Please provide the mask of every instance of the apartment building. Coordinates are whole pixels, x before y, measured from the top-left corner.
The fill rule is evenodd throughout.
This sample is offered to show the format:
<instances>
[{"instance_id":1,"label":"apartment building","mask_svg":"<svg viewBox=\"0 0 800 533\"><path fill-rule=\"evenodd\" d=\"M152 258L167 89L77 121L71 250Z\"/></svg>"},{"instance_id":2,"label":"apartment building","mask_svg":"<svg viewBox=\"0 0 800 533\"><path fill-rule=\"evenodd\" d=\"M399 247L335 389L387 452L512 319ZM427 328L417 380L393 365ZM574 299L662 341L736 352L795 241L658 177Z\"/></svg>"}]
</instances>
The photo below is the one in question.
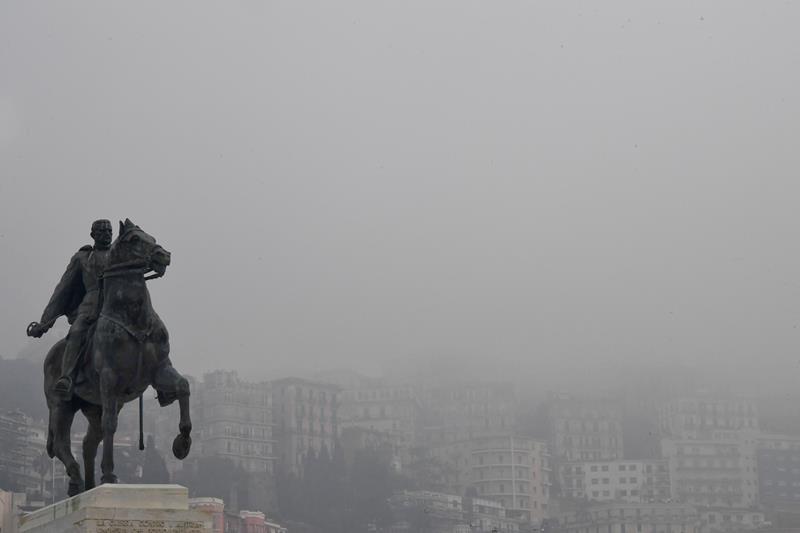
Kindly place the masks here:
<instances>
[{"instance_id":1,"label":"apartment building","mask_svg":"<svg viewBox=\"0 0 800 533\"><path fill-rule=\"evenodd\" d=\"M215 456L227 458L248 472L273 474L275 468L276 458L275 441L273 433L272 402L269 383L255 383L244 381L234 371L215 371L204 375L203 383L198 387L194 395L197 413L195 427L199 429L199 451L201 456Z\"/></svg>"},{"instance_id":2,"label":"apartment building","mask_svg":"<svg viewBox=\"0 0 800 533\"><path fill-rule=\"evenodd\" d=\"M339 404L337 414L340 433L349 427L385 435L384 441L390 442L395 456L402 465L410 460L410 451L417 438L417 424L420 412L420 406L414 389L409 386L393 386L385 383L381 380L373 380L372 384L366 382L362 388L342 391L338 397Z\"/></svg>"},{"instance_id":3,"label":"apartment building","mask_svg":"<svg viewBox=\"0 0 800 533\"><path fill-rule=\"evenodd\" d=\"M702 533L702 518L696 508L690 505L670 503L633 503L612 502L608 503L596 503L586 507L562 511L555 521L555 531L562 533Z\"/></svg>"},{"instance_id":4,"label":"apartment building","mask_svg":"<svg viewBox=\"0 0 800 533\"><path fill-rule=\"evenodd\" d=\"M197 498L190 498L188 504L190 509L201 511L212 517L212 528L210 533L228 533L225 529L225 505L222 499L210 497L199 497Z\"/></svg>"},{"instance_id":5,"label":"apartment building","mask_svg":"<svg viewBox=\"0 0 800 533\"><path fill-rule=\"evenodd\" d=\"M632 503L640 503L664 501L670 498L670 484L668 463L664 460L624 461L624 460L599 462L573 462L562 464L559 470L562 483L562 492L565 497L573 499L586 499L592 501L622 501Z\"/></svg>"},{"instance_id":6,"label":"apartment building","mask_svg":"<svg viewBox=\"0 0 800 533\"><path fill-rule=\"evenodd\" d=\"M568 395L556 395L550 399L548 408L552 448L556 454L556 458L561 462L594 461L607 461L621 458L623 441L621 408L616 402L608 400L586 400L572 397Z\"/></svg>"},{"instance_id":7,"label":"apartment building","mask_svg":"<svg viewBox=\"0 0 800 533\"><path fill-rule=\"evenodd\" d=\"M659 423L661 432L663 436L679 439L709 439L712 433L721 431L728 432L740 431L755 432L759 427L757 407L754 402L746 399L729 399L701 396L677 398L664 404L659 411Z\"/></svg>"},{"instance_id":8,"label":"apartment building","mask_svg":"<svg viewBox=\"0 0 800 533\"><path fill-rule=\"evenodd\" d=\"M684 440L662 439L662 456L668 461L672 496L675 500L700 506L739 508L748 508L759 503L755 436L742 436L740 438L711 440Z\"/></svg>"},{"instance_id":9,"label":"apartment building","mask_svg":"<svg viewBox=\"0 0 800 533\"><path fill-rule=\"evenodd\" d=\"M548 516L551 484L550 477L551 473L550 458L546 443L530 438L507 434L481 437L471 440L471 457L472 485L477 491L478 497L499 502L506 510L507 516L527 522L539 523Z\"/></svg>"},{"instance_id":10,"label":"apartment building","mask_svg":"<svg viewBox=\"0 0 800 533\"><path fill-rule=\"evenodd\" d=\"M395 511L397 522L389 531L429 531L435 533L466 533L477 532L520 533L522 524L520 520L509 517L505 508L497 501L470 496L464 496L424 490L398 492L390 498L390 505Z\"/></svg>"},{"instance_id":11,"label":"apartment building","mask_svg":"<svg viewBox=\"0 0 800 533\"><path fill-rule=\"evenodd\" d=\"M225 518L225 533L287 533L287 529L276 523L268 520L263 512L242 510L237 515L227 514Z\"/></svg>"},{"instance_id":12,"label":"apartment building","mask_svg":"<svg viewBox=\"0 0 800 533\"><path fill-rule=\"evenodd\" d=\"M490 435L512 431L516 421L516 400L513 384L505 382L465 382L431 387L421 393L421 402L423 410L421 435L421 444L431 446L469 440L484 435Z\"/></svg>"},{"instance_id":13,"label":"apartment building","mask_svg":"<svg viewBox=\"0 0 800 533\"><path fill-rule=\"evenodd\" d=\"M469 527L470 533L475 532L493 532L516 533L521 531L521 525L519 520L511 518L506 514L506 509L499 503L492 500L472 497L464 497L462 505L464 512L464 517Z\"/></svg>"},{"instance_id":14,"label":"apartment building","mask_svg":"<svg viewBox=\"0 0 800 533\"><path fill-rule=\"evenodd\" d=\"M770 524L765 520L765 515L762 511L756 510L751 510L720 508L702 508L700 513L703 524L702 533L740 533L765 528Z\"/></svg>"},{"instance_id":15,"label":"apartment building","mask_svg":"<svg viewBox=\"0 0 800 533\"><path fill-rule=\"evenodd\" d=\"M40 477L34 466L37 458L43 454L45 450L44 429L34 423L32 419L19 411L11 411L0 414L0 489L24 493L36 492L40 484Z\"/></svg>"},{"instance_id":16,"label":"apartment building","mask_svg":"<svg viewBox=\"0 0 800 533\"><path fill-rule=\"evenodd\" d=\"M317 453L326 448L329 454L333 451L338 430L338 386L297 378L285 378L271 382L271 389L277 447L281 467L285 472L299 474L302 470L304 455L310 452Z\"/></svg>"},{"instance_id":17,"label":"apartment building","mask_svg":"<svg viewBox=\"0 0 800 533\"><path fill-rule=\"evenodd\" d=\"M758 481L760 502L769 509L785 512L797 512L800 508L800 437L769 434L763 434L758 437L757 453Z\"/></svg>"}]
</instances>

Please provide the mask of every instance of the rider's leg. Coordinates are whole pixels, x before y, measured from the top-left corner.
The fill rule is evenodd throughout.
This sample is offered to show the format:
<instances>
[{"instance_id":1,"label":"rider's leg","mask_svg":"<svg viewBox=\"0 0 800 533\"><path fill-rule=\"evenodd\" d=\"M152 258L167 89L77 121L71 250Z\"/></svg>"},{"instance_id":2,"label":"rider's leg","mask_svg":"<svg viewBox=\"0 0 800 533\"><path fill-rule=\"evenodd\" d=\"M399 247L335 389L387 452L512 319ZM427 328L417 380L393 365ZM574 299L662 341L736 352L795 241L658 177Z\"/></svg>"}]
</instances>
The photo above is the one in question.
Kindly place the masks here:
<instances>
[{"instance_id":1,"label":"rider's leg","mask_svg":"<svg viewBox=\"0 0 800 533\"><path fill-rule=\"evenodd\" d=\"M190 395L190 389L188 380L176 371L169 361L168 361L155 372L152 386L156 390L159 403L163 407L169 405L176 400Z\"/></svg>"},{"instance_id":2,"label":"rider's leg","mask_svg":"<svg viewBox=\"0 0 800 533\"><path fill-rule=\"evenodd\" d=\"M54 389L57 394L69 396L72 392L72 387L79 359L81 347L85 339L87 330L89 329L90 324L85 316L79 315L71 327L67 337L63 355L61 376L55 384Z\"/></svg>"}]
</instances>

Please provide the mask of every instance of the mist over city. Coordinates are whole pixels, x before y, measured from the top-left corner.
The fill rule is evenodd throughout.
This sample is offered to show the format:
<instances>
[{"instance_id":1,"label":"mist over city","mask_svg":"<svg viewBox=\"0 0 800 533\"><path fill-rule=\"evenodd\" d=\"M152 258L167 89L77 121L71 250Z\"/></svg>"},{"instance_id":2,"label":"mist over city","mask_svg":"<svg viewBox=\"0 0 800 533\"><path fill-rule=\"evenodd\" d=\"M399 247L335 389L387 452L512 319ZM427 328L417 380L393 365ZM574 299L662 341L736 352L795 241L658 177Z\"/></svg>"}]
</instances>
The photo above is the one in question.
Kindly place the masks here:
<instances>
[{"instance_id":1,"label":"mist over city","mask_svg":"<svg viewBox=\"0 0 800 533\"><path fill-rule=\"evenodd\" d=\"M799 5L789 2L523 2L126 2L11 2L0 8L0 531L27 532L41 510L99 486L180 485L193 524L193 532L669 533L800 532L800 250L797 246L800 140Z\"/></svg>"}]
</instances>

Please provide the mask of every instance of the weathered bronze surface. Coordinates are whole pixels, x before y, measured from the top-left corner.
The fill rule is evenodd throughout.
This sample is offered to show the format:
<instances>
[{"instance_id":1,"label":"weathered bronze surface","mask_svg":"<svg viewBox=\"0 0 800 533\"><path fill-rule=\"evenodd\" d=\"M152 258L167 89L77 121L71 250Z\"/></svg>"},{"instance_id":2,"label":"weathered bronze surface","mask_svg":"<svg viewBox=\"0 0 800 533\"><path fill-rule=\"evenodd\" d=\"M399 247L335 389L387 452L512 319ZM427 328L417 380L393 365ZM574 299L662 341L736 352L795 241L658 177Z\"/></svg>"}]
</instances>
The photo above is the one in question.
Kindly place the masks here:
<instances>
[{"instance_id":1,"label":"weathered bronze surface","mask_svg":"<svg viewBox=\"0 0 800 533\"><path fill-rule=\"evenodd\" d=\"M71 326L69 334L50 349L44 363L44 390L50 414L47 441L48 455L57 457L65 466L70 481L68 492L71 496L95 486L94 463L99 443L103 442L101 483L115 483L113 444L119 413L124 404L139 397L150 386L154 387L162 407L178 400L180 409L179 433L173 443L173 454L181 460L187 456L191 446L191 423L189 411L189 382L173 368L169 356L168 331L152 306L146 282L164 275L171 259L170 253L156 243L154 238L127 219L120 226L118 238L111 245L111 227L109 221L98 221L91 227L95 245L82 247L73 257L43 314L42 321L28 325L27 335L40 338L60 316L67 316ZM80 410L90 423L83 442L84 478L70 448L70 436L73 419Z\"/></svg>"}]
</instances>

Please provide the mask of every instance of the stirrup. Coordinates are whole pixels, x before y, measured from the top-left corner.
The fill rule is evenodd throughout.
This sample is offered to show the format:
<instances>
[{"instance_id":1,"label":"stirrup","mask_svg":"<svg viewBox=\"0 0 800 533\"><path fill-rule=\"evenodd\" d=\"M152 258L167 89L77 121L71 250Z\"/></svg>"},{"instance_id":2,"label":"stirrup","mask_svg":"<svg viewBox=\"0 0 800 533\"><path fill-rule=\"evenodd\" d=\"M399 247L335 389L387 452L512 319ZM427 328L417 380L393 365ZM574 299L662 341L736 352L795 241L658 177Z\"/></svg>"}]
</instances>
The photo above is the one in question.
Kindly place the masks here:
<instances>
[{"instance_id":1,"label":"stirrup","mask_svg":"<svg viewBox=\"0 0 800 533\"><path fill-rule=\"evenodd\" d=\"M56 395L66 399L68 399L72 396L73 388L73 380L70 378L65 376L60 378L54 385L53 390Z\"/></svg>"}]
</instances>

